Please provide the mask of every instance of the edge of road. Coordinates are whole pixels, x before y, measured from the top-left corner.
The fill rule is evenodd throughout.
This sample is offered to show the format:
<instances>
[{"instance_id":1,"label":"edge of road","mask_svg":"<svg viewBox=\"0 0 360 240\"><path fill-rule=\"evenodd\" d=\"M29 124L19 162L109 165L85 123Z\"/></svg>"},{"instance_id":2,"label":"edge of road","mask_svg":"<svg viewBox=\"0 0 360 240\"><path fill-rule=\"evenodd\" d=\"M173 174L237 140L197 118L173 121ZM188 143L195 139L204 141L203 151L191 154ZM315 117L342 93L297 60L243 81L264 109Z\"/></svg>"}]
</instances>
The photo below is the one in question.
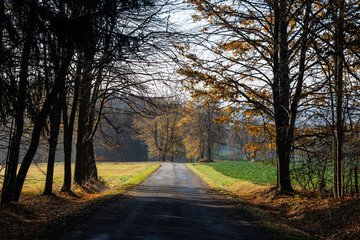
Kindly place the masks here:
<instances>
[{"instance_id":1,"label":"edge of road","mask_svg":"<svg viewBox=\"0 0 360 240\"><path fill-rule=\"evenodd\" d=\"M128 190L136 186L152 175L153 173L161 167L161 163L156 163L150 168L140 174L136 175L120 185L116 186L111 189L104 192L104 194L93 199L92 199L72 213L65 215L61 215L55 219L46 223L46 224L37 227L35 231L31 232L27 235L22 237L21 239L37 239L41 240L50 239L52 240L61 238L64 233L75 229L80 226L84 224L85 220L89 218L91 215L115 201L126 197L123 193Z\"/></svg>"},{"instance_id":2,"label":"edge of road","mask_svg":"<svg viewBox=\"0 0 360 240\"><path fill-rule=\"evenodd\" d=\"M226 189L222 186L221 182L215 182L208 176L196 168L194 167L192 163L186 163L185 165L204 182L206 183L211 191L215 191L225 196L232 201L235 206L234 207L240 211L244 211L248 215L252 221L270 235L273 239L278 240L290 239L295 240L305 240L318 239L320 238L315 238L304 232L291 226L284 222L276 218L270 214L256 207L251 205L240 197L236 195L234 191L230 191ZM230 177L224 176L226 178ZM221 173L217 173L221 175Z\"/></svg>"}]
</instances>

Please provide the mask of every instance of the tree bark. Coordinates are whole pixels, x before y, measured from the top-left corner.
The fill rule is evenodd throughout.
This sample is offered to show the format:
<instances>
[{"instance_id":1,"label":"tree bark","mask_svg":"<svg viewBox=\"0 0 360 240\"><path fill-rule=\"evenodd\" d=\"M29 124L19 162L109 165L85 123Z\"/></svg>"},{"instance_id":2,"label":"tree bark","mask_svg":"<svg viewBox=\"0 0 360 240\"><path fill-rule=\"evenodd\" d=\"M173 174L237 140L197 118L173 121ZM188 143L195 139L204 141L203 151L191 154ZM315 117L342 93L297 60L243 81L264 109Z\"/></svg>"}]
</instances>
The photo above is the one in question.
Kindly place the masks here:
<instances>
[{"instance_id":1,"label":"tree bark","mask_svg":"<svg viewBox=\"0 0 360 240\"><path fill-rule=\"evenodd\" d=\"M88 159L90 153L91 156L92 147L91 132L89 129L92 129L91 104L91 97L93 74L92 72L94 68L93 64L96 48L96 37L94 34L94 26L91 18L89 18L84 20L83 25L86 30L85 33L89 38L87 42L81 47L83 69L81 81L79 87L78 132L78 136L76 146L76 150L75 171L74 176L75 182L81 186L90 178L90 169L92 165L89 164L90 161L95 161L95 159ZM97 5L98 1L93 1L82 3L83 13L89 16L93 14Z\"/></svg>"},{"instance_id":2,"label":"tree bark","mask_svg":"<svg viewBox=\"0 0 360 240\"><path fill-rule=\"evenodd\" d=\"M207 110L207 116L206 123L207 121L206 128L207 132L206 147L205 158L207 162L212 162L212 154L213 136L212 129L213 131L213 117L212 110L209 102L206 106Z\"/></svg>"},{"instance_id":3,"label":"tree bark","mask_svg":"<svg viewBox=\"0 0 360 240\"><path fill-rule=\"evenodd\" d=\"M334 141L335 145L334 158L334 197L343 197L343 152L342 146L343 147L344 126L343 119L343 71L344 65L343 61L344 57L344 45L345 41L344 32L344 0L333 2L335 14L335 56L334 76L335 84L335 104L336 112Z\"/></svg>"},{"instance_id":4,"label":"tree bark","mask_svg":"<svg viewBox=\"0 0 360 240\"><path fill-rule=\"evenodd\" d=\"M44 104L38 116L34 126L31 139L29 148L26 153L23 160L16 179L13 197L12 200L18 202L19 200L22 189L28 170L35 155L39 144L40 137L42 130L46 123L46 121L51 104L57 98L55 97L58 92L58 86L55 86L46 99Z\"/></svg>"},{"instance_id":5,"label":"tree bark","mask_svg":"<svg viewBox=\"0 0 360 240\"><path fill-rule=\"evenodd\" d=\"M280 0L275 2L274 8L275 6L274 47L274 54L273 58L274 64L274 85L273 90L275 118L276 134L277 158L277 172L278 180L277 187L280 192L293 192L290 179L290 168L289 170L290 161L291 145L293 140L289 131L290 129L290 108L289 104L290 100L290 80L289 76L290 72L289 68L288 35L287 31L288 26L288 22L286 14L287 6L287 0Z\"/></svg>"},{"instance_id":6,"label":"tree bark","mask_svg":"<svg viewBox=\"0 0 360 240\"><path fill-rule=\"evenodd\" d=\"M52 194L53 177L55 158L60 128L61 118L62 103L62 99L65 95L65 84L67 73L74 51L72 46L65 47L65 42L60 40L61 44L63 47L61 50L65 53L63 57L63 61L59 63L60 67L57 72L55 80L55 87L58 86L57 92L58 92L52 107L52 112L50 108L50 125L51 131L50 129L49 151L47 171L45 187L44 194Z\"/></svg>"},{"instance_id":7,"label":"tree bark","mask_svg":"<svg viewBox=\"0 0 360 240\"><path fill-rule=\"evenodd\" d=\"M57 146L60 127L61 119L61 105L59 101L55 101L53 108L49 115L50 117L50 129L49 150L47 168L46 181L45 183L44 194L50 195L52 194L54 169L55 159Z\"/></svg>"},{"instance_id":8,"label":"tree bark","mask_svg":"<svg viewBox=\"0 0 360 240\"><path fill-rule=\"evenodd\" d=\"M87 163L89 167L88 170L89 175L88 179L97 181L98 179L97 167L96 165L94 152L93 139L91 139L88 144L87 147L87 156L88 163Z\"/></svg>"},{"instance_id":9,"label":"tree bark","mask_svg":"<svg viewBox=\"0 0 360 240\"><path fill-rule=\"evenodd\" d=\"M81 186L85 183L86 159L85 160L86 152L85 145L86 129L88 109L87 110L88 105L89 95L85 92L91 90L89 89L87 90L84 85L83 81L80 85L79 95L80 97L79 101L78 114L78 127L77 132L76 155L74 177L75 183Z\"/></svg>"},{"instance_id":10,"label":"tree bark","mask_svg":"<svg viewBox=\"0 0 360 240\"><path fill-rule=\"evenodd\" d=\"M76 183L81 186L85 184L88 179L89 175L89 166L87 157L88 155L88 151L87 146L90 146L87 138L90 135L88 131L90 127L89 124L91 124L90 119L90 108L91 86L93 76L92 75L92 63L94 55L93 50L87 50L84 54L83 62L84 66L83 68L84 70L80 84L79 92L78 125L76 149L76 157L74 178Z\"/></svg>"},{"instance_id":11,"label":"tree bark","mask_svg":"<svg viewBox=\"0 0 360 240\"><path fill-rule=\"evenodd\" d=\"M211 144L209 138L208 141L206 148L206 152L205 157L207 162L211 162L213 161L212 158L212 149Z\"/></svg>"},{"instance_id":12,"label":"tree bark","mask_svg":"<svg viewBox=\"0 0 360 240\"><path fill-rule=\"evenodd\" d=\"M62 111L63 115L64 135L63 143L64 149L63 148L64 154L64 180L63 185L60 192L71 192L71 166L72 150L73 134L75 119L78 100L78 94L79 90L78 83L77 79L75 79L74 93L72 105L70 114L70 118L68 120L68 115L67 110L68 110L66 102L66 96L64 92L62 103L63 103L63 107ZM78 64L77 74L78 73L76 77L80 76L81 68Z\"/></svg>"},{"instance_id":13,"label":"tree bark","mask_svg":"<svg viewBox=\"0 0 360 240\"><path fill-rule=\"evenodd\" d=\"M354 175L355 193L357 194L359 193L358 178L358 168L356 165L354 168Z\"/></svg>"},{"instance_id":14,"label":"tree bark","mask_svg":"<svg viewBox=\"0 0 360 240\"><path fill-rule=\"evenodd\" d=\"M205 153L204 141L202 138L200 141L200 159L203 159L205 155L205 154L204 151Z\"/></svg>"}]
</instances>

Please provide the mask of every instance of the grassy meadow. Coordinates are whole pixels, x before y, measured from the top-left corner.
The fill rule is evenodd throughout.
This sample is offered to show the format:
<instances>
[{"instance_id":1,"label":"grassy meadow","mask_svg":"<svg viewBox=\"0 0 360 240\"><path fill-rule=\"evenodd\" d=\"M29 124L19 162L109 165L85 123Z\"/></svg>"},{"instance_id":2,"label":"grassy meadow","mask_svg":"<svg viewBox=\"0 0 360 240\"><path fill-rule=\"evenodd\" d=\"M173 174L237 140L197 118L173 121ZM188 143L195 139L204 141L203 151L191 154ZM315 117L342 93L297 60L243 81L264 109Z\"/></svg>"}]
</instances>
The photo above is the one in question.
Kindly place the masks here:
<instances>
[{"instance_id":1,"label":"grassy meadow","mask_svg":"<svg viewBox=\"0 0 360 240\"><path fill-rule=\"evenodd\" d=\"M232 178L250 182L261 185L275 185L277 181L277 172L276 165L268 163L245 161L217 161L215 162L199 164L198 168L201 168L201 165L206 165L223 174ZM321 182L321 175L324 167L315 165L308 166L300 162L292 162L290 166L292 184L294 187L298 187L310 190L317 190ZM333 177L332 164L328 162L324 178L325 189L332 189L332 181ZM349 170L351 166L346 162L344 164L344 177L346 181L348 181L349 175Z\"/></svg>"},{"instance_id":2,"label":"grassy meadow","mask_svg":"<svg viewBox=\"0 0 360 240\"><path fill-rule=\"evenodd\" d=\"M272 184L276 184L277 179L276 170L276 166L268 164L263 164L259 162L241 161L220 161L205 164L212 167L217 171L225 175L235 179L239 179L245 181L249 181L258 184L263 185Z\"/></svg>"},{"instance_id":3,"label":"grassy meadow","mask_svg":"<svg viewBox=\"0 0 360 240\"><path fill-rule=\"evenodd\" d=\"M123 184L137 177L143 173L156 166L156 164L138 163L115 163L106 162L102 163L97 164L99 178L106 182L107 186L110 188ZM22 192L23 196L37 195L43 192L45 184L46 173L47 163L40 163L38 164L32 164L27 175ZM64 167L64 163L56 163L54 170L54 181L53 185L54 189L54 193L60 191L63 181ZM3 170L0 174L0 178L2 179L4 173ZM74 164L72 164L72 172L74 169Z\"/></svg>"}]
</instances>

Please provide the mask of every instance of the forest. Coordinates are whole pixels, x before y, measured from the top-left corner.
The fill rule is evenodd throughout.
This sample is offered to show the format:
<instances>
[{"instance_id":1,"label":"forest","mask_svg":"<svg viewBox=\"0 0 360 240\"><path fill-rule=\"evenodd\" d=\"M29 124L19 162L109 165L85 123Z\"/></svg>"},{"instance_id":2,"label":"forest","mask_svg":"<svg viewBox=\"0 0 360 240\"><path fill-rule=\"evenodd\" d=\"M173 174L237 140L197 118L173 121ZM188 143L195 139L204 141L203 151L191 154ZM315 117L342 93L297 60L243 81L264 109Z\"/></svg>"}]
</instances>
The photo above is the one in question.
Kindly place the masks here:
<instances>
[{"instance_id":1,"label":"forest","mask_svg":"<svg viewBox=\"0 0 360 240\"><path fill-rule=\"evenodd\" d=\"M320 1L298 0L249 0L237 1L215 0L83 0L79 1L67 0L0 0L0 157L1 209L12 209L12 204L25 201L24 188L34 167L40 168L44 179L40 192L46 196L73 194L80 189L108 188L100 170L107 164L130 162L144 163L181 162L198 171L209 166L226 176L260 184L269 184L273 198L308 195L331 199L340 204L342 200L357 201L359 194L360 152L360 17L359 2L352 0L330 0ZM266 173L270 180L254 180L251 175L258 176L257 168ZM143 164L132 171L152 172ZM246 171L248 164L255 169Z\"/></svg>"}]
</instances>

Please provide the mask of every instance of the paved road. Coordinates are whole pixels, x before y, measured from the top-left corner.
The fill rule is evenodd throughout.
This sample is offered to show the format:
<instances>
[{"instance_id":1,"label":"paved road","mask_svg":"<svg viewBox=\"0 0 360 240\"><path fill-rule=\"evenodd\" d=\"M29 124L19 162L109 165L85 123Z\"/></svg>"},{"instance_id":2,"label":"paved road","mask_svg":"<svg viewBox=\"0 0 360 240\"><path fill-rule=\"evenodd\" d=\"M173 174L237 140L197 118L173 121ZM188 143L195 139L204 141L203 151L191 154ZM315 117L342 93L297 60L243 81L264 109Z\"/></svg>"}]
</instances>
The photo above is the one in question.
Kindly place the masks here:
<instances>
[{"instance_id":1,"label":"paved road","mask_svg":"<svg viewBox=\"0 0 360 240\"><path fill-rule=\"evenodd\" d=\"M165 240L180 239L184 240L191 239L242 239L246 240L259 239L269 239L256 227L246 220L238 213L234 214L233 205L218 194L209 192L207 186L182 163L164 163L160 168L141 184L126 193L128 197L113 203L93 216L82 229L66 234L62 239L91 239L95 240L118 239L146 239L150 240L161 239Z\"/></svg>"}]
</instances>

